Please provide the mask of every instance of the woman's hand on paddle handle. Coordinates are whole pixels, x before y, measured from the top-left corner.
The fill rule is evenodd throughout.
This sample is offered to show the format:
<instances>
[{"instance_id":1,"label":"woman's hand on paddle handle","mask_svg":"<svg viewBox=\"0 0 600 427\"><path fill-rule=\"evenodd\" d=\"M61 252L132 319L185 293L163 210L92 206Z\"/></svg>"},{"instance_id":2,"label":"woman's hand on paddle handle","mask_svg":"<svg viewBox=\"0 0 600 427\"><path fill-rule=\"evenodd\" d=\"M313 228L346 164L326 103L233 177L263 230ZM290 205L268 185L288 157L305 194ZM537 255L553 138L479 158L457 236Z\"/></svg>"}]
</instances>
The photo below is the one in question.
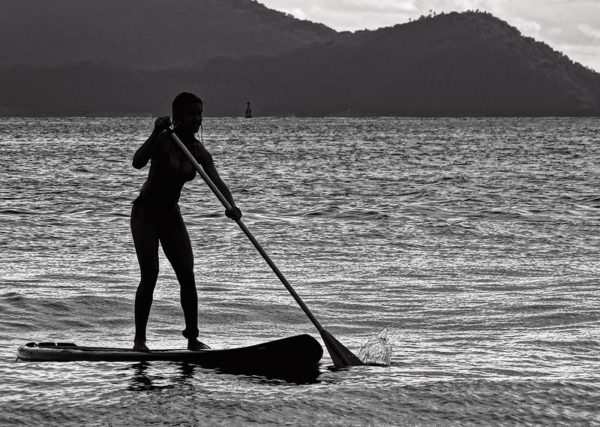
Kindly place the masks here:
<instances>
[{"instance_id":1,"label":"woman's hand on paddle handle","mask_svg":"<svg viewBox=\"0 0 600 427\"><path fill-rule=\"evenodd\" d=\"M165 130L169 129L172 123L170 117L166 116L162 116L164 117L159 117L155 120L154 131L157 134Z\"/></svg>"},{"instance_id":2,"label":"woman's hand on paddle handle","mask_svg":"<svg viewBox=\"0 0 600 427\"><path fill-rule=\"evenodd\" d=\"M237 206L233 205L231 209L227 209L224 214L229 218L235 221L237 221L242 218L242 213L240 209Z\"/></svg>"}]
</instances>

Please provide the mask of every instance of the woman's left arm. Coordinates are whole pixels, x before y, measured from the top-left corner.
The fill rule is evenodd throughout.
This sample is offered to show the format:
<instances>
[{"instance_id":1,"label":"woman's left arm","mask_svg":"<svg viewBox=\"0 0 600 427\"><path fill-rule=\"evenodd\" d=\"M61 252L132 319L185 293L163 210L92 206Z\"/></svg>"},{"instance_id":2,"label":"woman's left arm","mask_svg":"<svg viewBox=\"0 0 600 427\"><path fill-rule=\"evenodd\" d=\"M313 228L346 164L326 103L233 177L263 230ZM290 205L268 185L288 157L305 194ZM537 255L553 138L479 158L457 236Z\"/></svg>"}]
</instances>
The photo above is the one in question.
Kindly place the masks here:
<instances>
[{"instance_id":1,"label":"woman's left arm","mask_svg":"<svg viewBox=\"0 0 600 427\"><path fill-rule=\"evenodd\" d=\"M214 163L214 160L212 156L204 146L198 144L195 154L196 158L203 168L206 173L215 185L231 205L232 209L226 212L227 216L235 220L241 218L242 214L235 204L233 197L229 189L220 176Z\"/></svg>"}]
</instances>

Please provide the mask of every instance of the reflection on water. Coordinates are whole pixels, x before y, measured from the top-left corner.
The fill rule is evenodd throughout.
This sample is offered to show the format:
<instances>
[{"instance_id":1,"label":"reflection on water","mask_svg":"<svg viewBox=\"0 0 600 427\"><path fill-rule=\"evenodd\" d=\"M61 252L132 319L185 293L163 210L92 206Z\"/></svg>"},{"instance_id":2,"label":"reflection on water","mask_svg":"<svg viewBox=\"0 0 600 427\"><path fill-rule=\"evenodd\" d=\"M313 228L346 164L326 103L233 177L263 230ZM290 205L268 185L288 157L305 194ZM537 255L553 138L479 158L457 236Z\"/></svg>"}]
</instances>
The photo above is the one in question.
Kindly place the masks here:
<instances>
[{"instance_id":1,"label":"reflection on water","mask_svg":"<svg viewBox=\"0 0 600 427\"><path fill-rule=\"evenodd\" d=\"M168 365L174 367L175 371L161 369L153 366L153 362L141 362L130 365L127 369L131 373L128 389L130 391L147 391L167 389L184 386L193 386L197 379L203 375L234 375L241 380L250 383L265 385L296 385L319 384L318 378L321 373L318 366L313 369L298 370L291 368L283 372L274 370L252 375L236 372L235 370L211 369L204 368L194 363L186 362L173 362Z\"/></svg>"},{"instance_id":2,"label":"reflection on water","mask_svg":"<svg viewBox=\"0 0 600 427\"><path fill-rule=\"evenodd\" d=\"M194 376L196 366L189 363L173 363L177 368L175 373L170 375L163 374L152 374L149 372L151 367L151 362L140 362L130 366L132 373L130 383L128 390L133 391L146 391L172 388L175 386L188 385L192 385L191 380Z\"/></svg>"}]
</instances>

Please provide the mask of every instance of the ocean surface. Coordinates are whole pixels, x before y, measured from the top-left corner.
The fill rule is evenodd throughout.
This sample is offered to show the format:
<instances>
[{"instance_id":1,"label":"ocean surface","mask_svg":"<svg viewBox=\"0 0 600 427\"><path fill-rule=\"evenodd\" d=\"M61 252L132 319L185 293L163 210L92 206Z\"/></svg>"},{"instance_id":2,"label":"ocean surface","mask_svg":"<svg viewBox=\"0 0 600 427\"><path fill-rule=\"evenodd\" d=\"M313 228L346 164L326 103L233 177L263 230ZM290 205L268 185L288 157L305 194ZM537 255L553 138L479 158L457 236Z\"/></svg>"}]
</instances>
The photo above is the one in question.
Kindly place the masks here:
<instances>
[{"instance_id":1,"label":"ocean surface","mask_svg":"<svg viewBox=\"0 0 600 427\"><path fill-rule=\"evenodd\" d=\"M140 276L129 229L130 208L148 172L131 167L131 156L152 130L152 118L0 118L0 425L334 425L600 425L600 119L540 118L465 119L351 118L206 118L202 137L244 214L245 223L325 328L356 355L369 351L387 365L335 370L326 351L316 381L304 384L257 376L231 375L179 363L32 363L15 360L18 346L30 341L69 341L84 345L130 347L133 335L133 299ZM195 251L201 340L217 349L245 345L307 332L323 343L317 331L234 222L224 217L222 207L199 177L185 187L180 204ZM177 281L162 253L161 269L148 329L148 345L153 349L185 347Z\"/></svg>"}]
</instances>

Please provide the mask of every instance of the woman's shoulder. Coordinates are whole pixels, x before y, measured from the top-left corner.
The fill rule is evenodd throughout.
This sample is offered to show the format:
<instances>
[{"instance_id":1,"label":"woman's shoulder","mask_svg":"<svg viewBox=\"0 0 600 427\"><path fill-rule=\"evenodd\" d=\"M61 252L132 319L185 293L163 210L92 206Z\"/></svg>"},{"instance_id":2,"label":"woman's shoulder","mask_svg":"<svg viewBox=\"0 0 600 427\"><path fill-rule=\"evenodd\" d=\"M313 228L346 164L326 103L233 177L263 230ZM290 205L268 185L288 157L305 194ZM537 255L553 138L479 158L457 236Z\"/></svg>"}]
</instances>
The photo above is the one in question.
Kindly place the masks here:
<instances>
[{"instance_id":1,"label":"woman's shoulder","mask_svg":"<svg viewBox=\"0 0 600 427\"><path fill-rule=\"evenodd\" d=\"M201 163L209 161L212 161L212 156L208 150L204 145L203 143L197 140L196 140L193 145L193 153L195 158Z\"/></svg>"},{"instance_id":2,"label":"woman's shoulder","mask_svg":"<svg viewBox=\"0 0 600 427\"><path fill-rule=\"evenodd\" d=\"M196 139L195 139L192 145L192 150L193 148L194 153L208 153L208 151L202 142Z\"/></svg>"}]
</instances>

